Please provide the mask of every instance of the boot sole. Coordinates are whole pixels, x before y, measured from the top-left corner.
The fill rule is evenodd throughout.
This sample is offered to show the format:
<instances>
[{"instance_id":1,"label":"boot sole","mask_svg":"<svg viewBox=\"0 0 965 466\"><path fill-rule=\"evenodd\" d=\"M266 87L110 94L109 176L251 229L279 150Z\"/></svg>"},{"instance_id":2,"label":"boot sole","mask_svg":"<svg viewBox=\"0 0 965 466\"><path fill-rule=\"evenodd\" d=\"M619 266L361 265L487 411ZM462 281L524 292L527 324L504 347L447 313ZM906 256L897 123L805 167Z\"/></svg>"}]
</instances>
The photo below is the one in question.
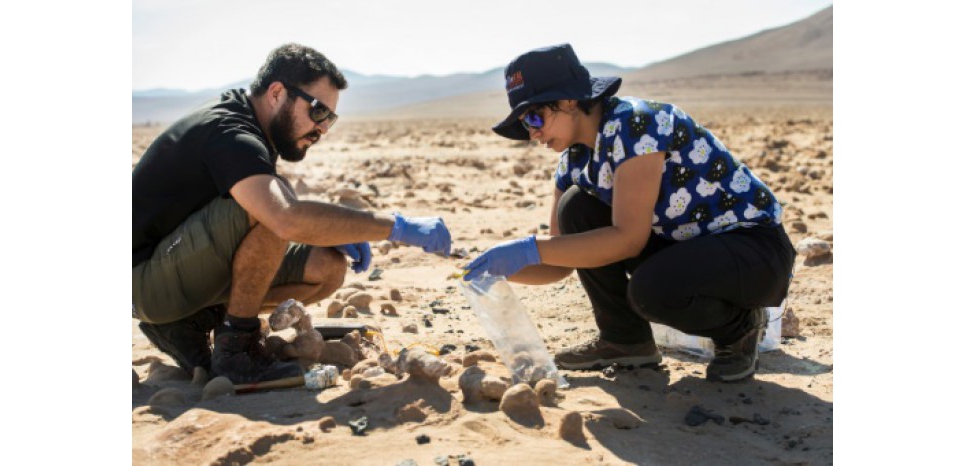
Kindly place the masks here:
<instances>
[{"instance_id":1,"label":"boot sole","mask_svg":"<svg viewBox=\"0 0 965 466\"><path fill-rule=\"evenodd\" d=\"M759 349L755 352L754 362L748 369L740 373L736 374L721 375L708 373L706 377L708 381L717 382L734 382L743 380L754 375L759 368L760 362L760 352ZM757 345L763 340L766 332L766 328L763 328L759 333L757 340Z\"/></svg>"},{"instance_id":2,"label":"boot sole","mask_svg":"<svg viewBox=\"0 0 965 466\"><path fill-rule=\"evenodd\" d=\"M662 355L657 354L652 356L636 356L617 358L599 359L582 363L566 363L557 361L556 364L559 368L569 370L593 370L603 368L615 364L627 366L630 365L638 366L657 365L662 361Z\"/></svg>"}]
</instances>

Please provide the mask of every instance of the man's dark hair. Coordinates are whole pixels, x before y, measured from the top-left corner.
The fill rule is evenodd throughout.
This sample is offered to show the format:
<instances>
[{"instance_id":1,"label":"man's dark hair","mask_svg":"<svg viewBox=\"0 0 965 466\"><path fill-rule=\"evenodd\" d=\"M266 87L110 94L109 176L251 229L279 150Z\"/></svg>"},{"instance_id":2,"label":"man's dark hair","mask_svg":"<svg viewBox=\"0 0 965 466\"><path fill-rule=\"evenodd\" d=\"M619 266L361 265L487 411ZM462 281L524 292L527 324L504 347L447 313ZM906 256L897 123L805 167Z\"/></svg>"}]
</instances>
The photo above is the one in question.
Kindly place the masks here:
<instances>
[{"instance_id":1,"label":"man's dark hair","mask_svg":"<svg viewBox=\"0 0 965 466\"><path fill-rule=\"evenodd\" d=\"M291 43L280 46L271 52L250 86L250 90L253 96L259 96L265 93L272 82L279 81L286 84L298 87L308 85L326 76L335 87L340 90L346 89L348 84L345 78L335 65L322 54L314 49L303 45Z\"/></svg>"}]
</instances>

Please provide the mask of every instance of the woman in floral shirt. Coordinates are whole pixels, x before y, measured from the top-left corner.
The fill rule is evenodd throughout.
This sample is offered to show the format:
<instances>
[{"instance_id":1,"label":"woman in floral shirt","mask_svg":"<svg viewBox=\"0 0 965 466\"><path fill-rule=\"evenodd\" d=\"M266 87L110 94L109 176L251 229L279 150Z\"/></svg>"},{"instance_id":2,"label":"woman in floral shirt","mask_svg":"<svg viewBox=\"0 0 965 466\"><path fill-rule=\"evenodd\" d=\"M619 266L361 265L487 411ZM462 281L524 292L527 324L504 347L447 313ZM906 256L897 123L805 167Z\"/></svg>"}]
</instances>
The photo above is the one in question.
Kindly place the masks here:
<instances>
[{"instance_id":1,"label":"woman in floral shirt","mask_svg":"<svg viewBox=\"0 0 965 466\"><path fill-rule=\"evenodd\" d=\"M556 354L556 364L565 369L586 369L612 364L655 364L661 361L649 323L661 323L693 335L712 338L716 353L707 370L708 380L733 381L753 375L758 361L757 343L762 339L767 318L764 307L779 305L787 292L795 252L780 222L782 209L772 192L710 132L675 105L616 95L621 78L591 77L568 43L527 52L506 67L506 87L512 113L492 129L500 135L517 140L536 140L561 154L555 177L556 188L548 238L529 237L498 244L467 265L467 281L485 272L525 284L546 284L566 278L575 268L591 302L600 333L599 338Z\"/></svg>"}]
</instances>

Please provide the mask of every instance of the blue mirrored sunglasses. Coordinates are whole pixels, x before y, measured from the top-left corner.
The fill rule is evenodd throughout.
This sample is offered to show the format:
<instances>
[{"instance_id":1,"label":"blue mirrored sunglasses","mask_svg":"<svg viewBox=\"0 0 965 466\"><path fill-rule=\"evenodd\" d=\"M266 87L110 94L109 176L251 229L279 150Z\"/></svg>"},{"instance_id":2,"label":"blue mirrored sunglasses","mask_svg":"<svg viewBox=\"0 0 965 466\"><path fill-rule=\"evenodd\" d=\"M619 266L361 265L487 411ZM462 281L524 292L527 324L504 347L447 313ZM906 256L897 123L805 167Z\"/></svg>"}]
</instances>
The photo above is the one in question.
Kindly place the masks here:
<instances>
[{"instance_id":1,"label":"blue mirrored sunglasses","mask_svg":"<svg viewBox=\"0 0 965 466\"><path fill-rule=\"evenodd\" d=\"M542 128L545 123L542 117L537 113L542 107L538 107L531 109L524 113L520 121L523 126L525 130L529 131L530 129L537 130Z\"/></svg>"}]
</instances>

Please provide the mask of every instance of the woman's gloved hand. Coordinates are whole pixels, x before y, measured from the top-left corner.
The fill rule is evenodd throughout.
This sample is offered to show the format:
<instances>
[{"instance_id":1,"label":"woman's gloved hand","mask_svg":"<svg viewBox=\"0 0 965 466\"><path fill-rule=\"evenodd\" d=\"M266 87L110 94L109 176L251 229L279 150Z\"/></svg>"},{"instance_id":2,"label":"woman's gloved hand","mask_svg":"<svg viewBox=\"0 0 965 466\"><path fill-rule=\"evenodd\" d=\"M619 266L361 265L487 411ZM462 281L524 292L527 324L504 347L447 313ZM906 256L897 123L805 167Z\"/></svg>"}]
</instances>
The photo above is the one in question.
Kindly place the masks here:
<instances>
[{"instance_id":1,"label":"woman's gloved hand","mask_svg":"<svg viewBox=\"0 0 965 466\"><path fill-rule=\"evenodd\" d=\"M465 267L466 273L463 280L470 281L487 271L491 275L511 276L526 266L542 263L536 243L535 235L531 235L525 238L504 242L489 249L471 262Z\"/></svg>"}]
</instances>

